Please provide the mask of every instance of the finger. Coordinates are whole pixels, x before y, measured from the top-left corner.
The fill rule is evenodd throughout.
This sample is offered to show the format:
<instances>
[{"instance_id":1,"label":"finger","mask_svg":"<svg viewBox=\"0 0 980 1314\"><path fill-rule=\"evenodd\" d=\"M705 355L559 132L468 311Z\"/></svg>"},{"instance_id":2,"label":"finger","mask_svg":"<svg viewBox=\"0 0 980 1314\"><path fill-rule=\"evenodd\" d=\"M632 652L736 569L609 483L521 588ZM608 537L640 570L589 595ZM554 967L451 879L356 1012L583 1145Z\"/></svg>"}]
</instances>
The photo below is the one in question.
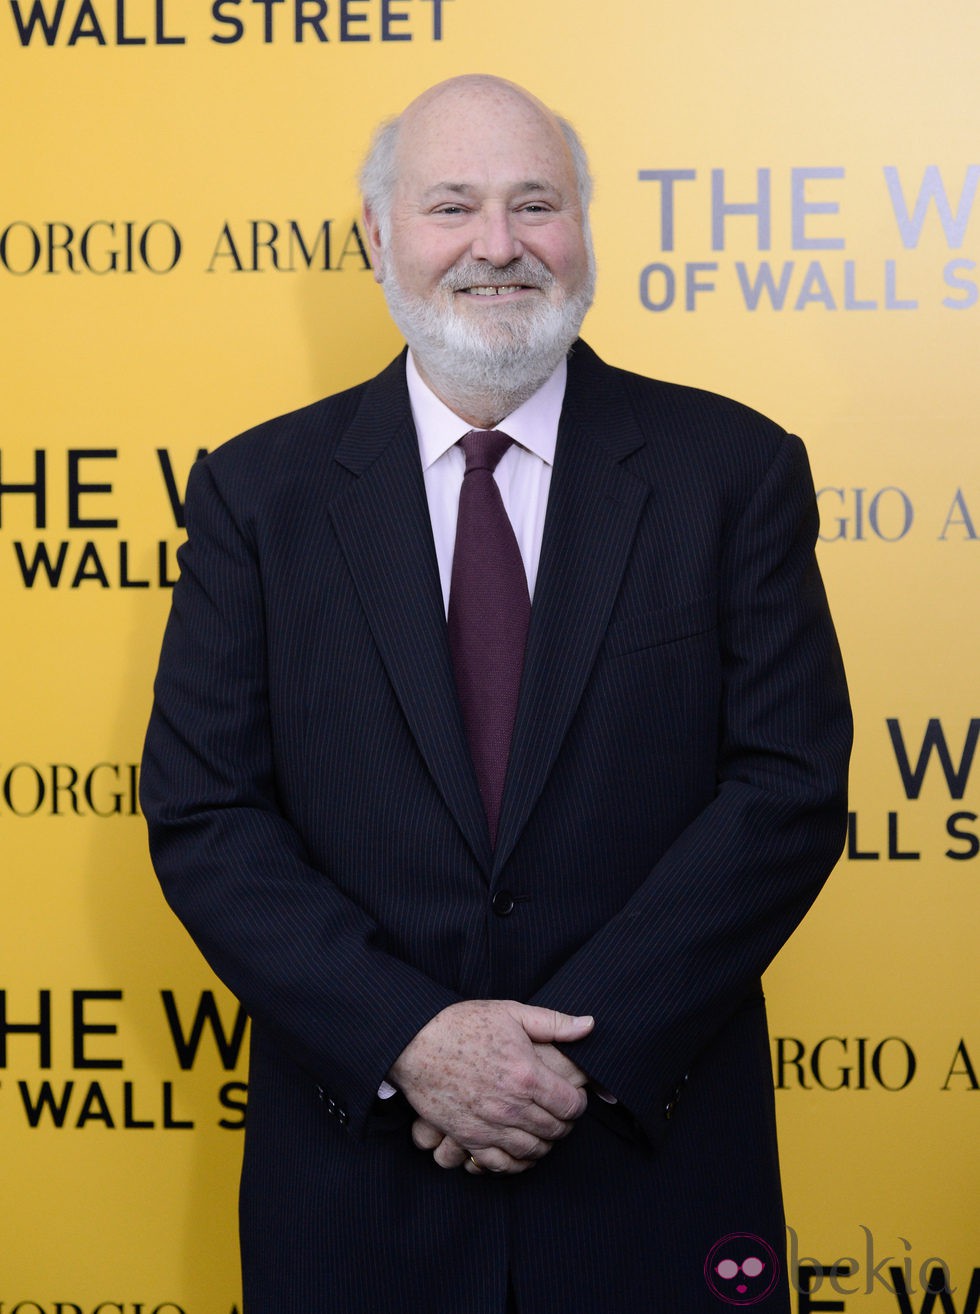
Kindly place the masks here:
<instances>
[{"instance_id":1,"label":"finger","mask_svg":"<svg viewBox=\"0 0 980 1314\"><path fill-rule=\"evenodd\" d=\"M532 1062L513 1072L511 1089L498 1088L485 1102L480 1112L480 1121L496 1133L488 1138L488 1143L498 1143L511 1152L511 1146L502 1140L500 1136L516 1132L551 1141L565 1137L587 1105L587 1097L583 1089L557 1076L535 1056ZM469 1144L473 1144L469 1137L462 1137Z\"/></svg>"},{"instance_id":2,"label":"finger","mask_svg":"<svg viewBox=\"0 0 980 1314\"><path fill-rule=\"evenodd\" d=\"M495 1119L491 1119L487 1124L493 1128L493 1136L487 1138L521 1159L527 1156L533 1143L540 1142L549 1143L567 1137L574 1125L574 1119L557 1117L539 1104L528 1103L521 1105L508 1105ZM569 1094L573 1096L577 1093L575 1087L568 1087Z\"/></svg>"},{"instance_id":3,"label":"finger","mask_svg":"<svg viewBox=\"0 0 980 1314\"><path fill-rule=\"evenodd\" d=\"M553 1010L530 1005L519 1005L517 1016L531 1040L536 1042L573 1041L583 1038L591 1032L594 1026L594 1018L590 1016L575 1016Z\"/></svg>"},{"instance_id":4,"label":"finger","mask_svg":"<svg viewBox=\"0 0 980 1314\"><path fill-rule=\"evenodd\" d=\"M512 1175L525 1172L537 1162L537 1158L522 1158L510 1154L498 1146L480 1149L470 1159L484 1172L494 1175ZM544 1154L550 1149L550 1145L545 1145L543 1150Z\"/></svg>"},{"instance_id":5,"label":"finger","mask_svg":"<svg viewBox=\"0 0 980 1314\"><path fill-rule=\"evenodd\" d=\"M567 1135L580 1111L578 1105L580 1099L586 1102L582 1091L552 1074L544 1064L536 1061L513 1071L510 1087L500 1086L487 1094L477 1107L472 1108L473 1120L461 1136L457 1127L447 1129L463 1143L471 1147L475 1144L499 1144L512 1153L511 1145L501 1138L515 1136L528 1136L553 1142ZM554 1108L568 1108L573 1116L559 1116L548 1108L548 1103ZM498 1073L498 1080L503 1081L503 1076ZM519 1149L517 1157L524 1157Z\"/></svg>"},{"instance_id":6,"label":"finger","mask_svg":"<svg viewBox=\"0 0 980 1314\"><path fill-rule=\"evenodd\" d=\"M474 1176L502 1176L519 1174L527 1171L534 1166L534 1160L527 1161L511 1160L507 1167L490 1170L481 1166L474 1158L469 1157L463 1165L465 1171Z\"/></svg>"},{"instance_id":7,"label":"finger","mask_svg":"<svg viewBox=\"0 0 980 1314\"><path fill-rule=\"evenodd\" d=\"M494 1128L478 1147L470 1150L484 1167L486 1158L497 1150L508 1159L523 1161L543 1158L550 1150L555 1140L561 1138L539 1138L512 1127Z\"/></svg>"},{"instance_id":8,"label":"finger","mask_svg":"<svg viewBox=\"0 0 980 1314\"><path fill-rule=\"evenodd\" d=\"M468 1158L467 1152L449 1137L444 1137L433 1152L433 1157L438 1166L447 1169L457 1168L465 1163Z\"/></svg>"},{"instance_id":9,"label":"finger","mask_svg":"<svg viewBox=\"0 0 980 1314\"><path fill-rule=\"evenodd\" d=\"M415 1145L420 1149L428 1151L434 1150L443 1139L443 1132L423 1118L417 1118L412 1126L412 1138Z\"/></svg>"},{"instance_id":10,"label":"finger","mask_svg":"<svg viewBox=\"0 0 980 1314\"><path fill-rule=\"evenodd\" d=\"M536 1065L534 1085L531 1094L534 1105L562 1123L568 1123L580 1117L587 1106L587 1095L582 1087L574 1084L553 1072L549 1066L539 1059Z\"/></svg>"},{"instance_id":11,"label":"finger","mask_svg":"<svg viewBox=\"0 0 980 1314\"><path fill-rule=\"evenodd\" d=\"M535 1044L535 1052L537 1056L553 1073L577 1087L585 1087L589 1082L589 1076L575 1065L571 1059L561 1051L549 1044Z\"/></svg>"}]
</instances>

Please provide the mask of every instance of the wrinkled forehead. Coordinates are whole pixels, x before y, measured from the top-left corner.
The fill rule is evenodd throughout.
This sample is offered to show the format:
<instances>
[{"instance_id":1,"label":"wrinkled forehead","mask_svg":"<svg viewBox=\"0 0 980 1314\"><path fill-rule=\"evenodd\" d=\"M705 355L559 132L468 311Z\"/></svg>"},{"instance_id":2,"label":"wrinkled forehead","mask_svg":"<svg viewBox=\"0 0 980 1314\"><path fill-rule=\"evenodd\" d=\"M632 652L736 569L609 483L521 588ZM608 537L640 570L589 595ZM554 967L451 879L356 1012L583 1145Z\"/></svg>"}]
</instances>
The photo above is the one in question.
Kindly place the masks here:
<instances>
[{"instance_id":1,"label":"wrinkled forehead","mask_svg":"<svg viewBox=\"0 0 980 1314\"><path fill-rule=\"evenodd\" d=\"M533 97L510 84L486 83L445 84L425 94L405 110L400 122L396 154L398 186L413 193L441 183L518 186L531 182L575 194L574 166L562 130L551 112Z\"/></svg>"}]
</instances>

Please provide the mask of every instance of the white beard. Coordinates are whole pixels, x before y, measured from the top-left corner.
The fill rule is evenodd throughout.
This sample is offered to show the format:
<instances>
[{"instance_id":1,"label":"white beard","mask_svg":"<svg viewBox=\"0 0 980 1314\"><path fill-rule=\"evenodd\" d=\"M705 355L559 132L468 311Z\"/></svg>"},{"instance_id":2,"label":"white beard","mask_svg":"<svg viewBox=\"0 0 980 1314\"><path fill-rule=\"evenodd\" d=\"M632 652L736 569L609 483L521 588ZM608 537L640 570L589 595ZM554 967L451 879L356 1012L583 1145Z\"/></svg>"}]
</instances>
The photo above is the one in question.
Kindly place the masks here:
<instances>
[{"instance_id":1,"label":"white beard","mask_svg":"<svg viewBox=\"0 0 980 1314\"><path fill-rule=\"evenodd\" d=\"M432 300L405 292L389 259L385 261L382 285L390 313L411 348L421 373L439 397L460 414L483 417L483 423L496 424L523 403L548 379L575 340L594 295L595 274L590 247L588 275L579 289L555 299L556 280L540 261L526 254L500 270L473 263L459 264L444 276ZM498 308L480 324L457 311L458 288L516 283L541 288L542 298Z\"/></svg>"}]
</instances>

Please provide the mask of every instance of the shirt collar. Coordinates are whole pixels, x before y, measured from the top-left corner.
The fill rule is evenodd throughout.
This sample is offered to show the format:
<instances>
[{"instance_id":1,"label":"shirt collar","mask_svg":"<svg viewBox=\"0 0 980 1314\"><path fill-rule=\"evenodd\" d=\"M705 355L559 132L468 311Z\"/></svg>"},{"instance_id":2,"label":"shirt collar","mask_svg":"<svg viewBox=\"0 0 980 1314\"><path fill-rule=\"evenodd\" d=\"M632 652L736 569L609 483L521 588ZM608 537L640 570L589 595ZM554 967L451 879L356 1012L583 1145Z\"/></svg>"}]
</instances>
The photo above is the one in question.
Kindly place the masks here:
<instances>
[{"instance_id":1,"label":"shirt collar","mask_svg":"<svg viewBox=\"0 0 980 1314\"><path fill-rule=\"evenodd\" d=\"M567 364L564 356L552 374L536 392L497 426L518 443L551 466L554 462L558 425L566 384ZM411 407L418 438L423 470L427 469L457 443L471 427L439 399L422 379L409 349L407 357L406 374Z\"/></svg>"}]
</instances>

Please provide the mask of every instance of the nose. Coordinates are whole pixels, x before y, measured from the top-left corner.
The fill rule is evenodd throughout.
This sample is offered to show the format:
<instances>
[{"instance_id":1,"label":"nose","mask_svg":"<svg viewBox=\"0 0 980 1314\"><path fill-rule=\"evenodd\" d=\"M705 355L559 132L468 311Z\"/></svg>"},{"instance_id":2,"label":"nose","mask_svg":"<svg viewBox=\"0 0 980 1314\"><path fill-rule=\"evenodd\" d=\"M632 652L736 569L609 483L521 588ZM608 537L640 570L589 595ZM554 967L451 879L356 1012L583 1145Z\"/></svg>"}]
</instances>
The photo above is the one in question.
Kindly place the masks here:
<instances>
[{"instance_id":1,"label":"nose","mask_svg":"<svg viewBox=\"0 0 980 1314\"><path fill-rule=\"evenodd\" d=\"M502 268L521 256L524 249L516 233L514 218L506 208L502 207L483 212L480 216L479 228L474 236L471 249L474 259L485 260L497 268Z\"/></svg>"}]
</instances>

